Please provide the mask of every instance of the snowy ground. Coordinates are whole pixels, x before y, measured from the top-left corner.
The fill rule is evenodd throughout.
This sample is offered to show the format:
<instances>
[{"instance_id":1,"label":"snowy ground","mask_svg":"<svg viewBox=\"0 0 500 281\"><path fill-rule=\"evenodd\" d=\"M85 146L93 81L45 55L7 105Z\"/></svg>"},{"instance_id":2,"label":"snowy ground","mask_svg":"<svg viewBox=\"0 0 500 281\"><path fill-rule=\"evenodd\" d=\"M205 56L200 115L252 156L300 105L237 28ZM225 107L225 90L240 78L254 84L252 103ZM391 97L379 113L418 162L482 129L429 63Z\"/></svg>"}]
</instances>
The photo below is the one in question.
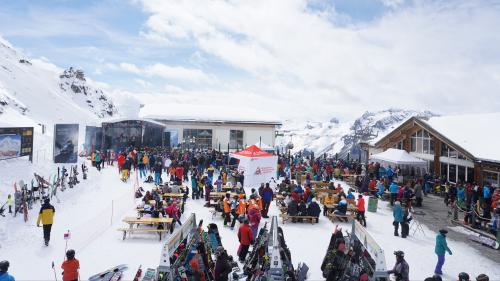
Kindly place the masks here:
<instances>
[{"instance_id":1,"label":"snowy ground","mask_svg":"<svg viewBox=\"0 0 500 281\"><path fill-rule=\"evenodd\" d=\"M123 242L121 233L115 229L126 226L121 220L128 215L135 216L132 183L121 183L115 167L106 167L100 174L94 169L90 169L89 179L72 189L59 194L60 203L53 202L56 209L56 214L50 247L43 246L42 229L36 227L36 218L39 205L35 206L31 213L28 223L23 223L21 216L14 218L7 216L0 219L0 260L6 259L11 262L10 272L19 280L49 280L55 277L50 264L54 261L59 279L60 275L59 267L64 257L65 241L63 237L64 232L70 230L72 236L68 244L69 248L74 248L81 263L81 276L83 280L94 274L112 266L124 263L130 266L123 280L131 280L138 266L156 268L159 262L161 243L154 234L134 235ZM405 239L393 236L392 213L386 202L379 202L378 213L367 213L368 230L385 251L388 268L392 266L395 260L392 254L393 250L403 250L410 265L411 280L422 280L432 274L436 259L434 252L435 233L424 227L425 235L419 232ZM291 251L294 264L305 262L310 268L309 280L323 280L320 268L331 234L335 225L322 216L318 225L286 223L283 227L286 241ZM491 280L500 280L500 267L464 243L457 241L449 241L449 245L453 252L453 256L448 256L444 267L445 279L450 280L464 270L474 276L480 273L487 273ZM203 207L204 201L188 199L183 220L191 213L196 213L197 219L203 219L206 226L210 221L218 224L223 244L230 254L235 255L237 247L237 229L223 228L222 219L219 215L213 221L207 208ZM9 188L9 178L21 174L20 170L29 166L22 160L0 161L0 175L5 175L0 180L0 194L3 198ZM47 174L54 168L37 166L35 170L41 169ZM270 215L277 215L278 211L276 205L272 203ZM345 229L350 229L350 224L339 224ZM144 184L145 188L150 189L150 185Z\"/></svg>"}]
</instances>

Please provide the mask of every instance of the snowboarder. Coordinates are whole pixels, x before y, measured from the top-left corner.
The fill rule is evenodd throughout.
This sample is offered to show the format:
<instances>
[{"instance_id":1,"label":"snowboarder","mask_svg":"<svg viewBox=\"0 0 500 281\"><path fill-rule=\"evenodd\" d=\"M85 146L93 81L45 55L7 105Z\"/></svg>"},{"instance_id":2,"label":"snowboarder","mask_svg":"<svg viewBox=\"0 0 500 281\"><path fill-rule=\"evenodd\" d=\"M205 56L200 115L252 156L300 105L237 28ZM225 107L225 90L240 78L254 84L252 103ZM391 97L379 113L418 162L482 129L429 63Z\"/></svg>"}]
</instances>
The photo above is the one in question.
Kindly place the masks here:
<instances>
[{"instance_id":1,"label":"snowboarder","mask_svg":"<svg viewBox=\"0 0 500 281\"><path fill-rule=\"evenodd\" d=\"M450 256L451 254L452 256L452 252L447 245L446 236L448 232L447 230L443 229L441 229L436 237L436 239L435 252L438 257L438 261L436 265L434 273L437 274L442 275L442 266L444 265L445 259L445 253L448 252Z\"/></svg>"},{"instance_id":2,"label":"snowboarder","mask_svg":"<svg viewBox=\"0 0 500 281\"><path fill-rule=\"evenodd\" d=\"M66 260L62 263L61 267L63 271L63 281L77 281L79 278L79 260L75 258L75 252L72 248L66 252Z\"/></svg>"},{"instance_id":3,"label":"snowboarder","mask_svg":"<svg viewBox=\"0 0 500 281\"><path fill-rule=\"evenodd\" d=\"M252 231L249 225L249 221L247 217L244 220L244 224L240 226L238 233L238 237L240 244L238 251L239 261L244 264L249 247L254 241L254 239Z\"/></svg>"},{"instance_id":4,"label":"snowboarder","mask_svg":"<svg viewBox=\"0 0 500 281\"><path fill-rule=\"evenodd\" d=\"M400 223L402 226L403 222L403 211L401 205L399 201L396 201L393 210L393 214L394 222L393 220L394 230L394 236L399 236L399 227Z\"/></svg>"},{"instance_id":5,"label":"snowboarder","mask_svg":"<svg viewBox=\"0 0 500 281\"><path fill-rule=\"evenodd\" d=\"M409 281L409 266L407 262L405 261L404 256L404 252L402 251L395 251L394 254L396 257L396 264L395 264L393 269L387 272L390 276L390 274L394 274L396 278L396 281Z\"/></svg>"},{"instance_id":6,"label":"snowboarder","mask_svg":"<svg viewBox=\"0 0 500 281\"><path fill-rule=\"evenodd\" d=\"M46 198L40 210L37 221L37 226L40 227L40 223L41 221L43 225L43 229L45 245L48 246L50 239L50 234L53 222L53 218L55 213L55 209L50 203L50 199Z\"/></svg>"},{"instance_id":7,"label":"snowboarder","mask_svg":"<svg viewBox=\"0 0 500 281\"><path fill-rule=\"evenodd\" d=\"M231 273L232 269L230 265L228 260L228 256L226 252L222 246L218 246L215 251L216 258L215 269L215 280L220 281L227 281L228 279L228 275Z\"/></svg>"},{"instance_id":8,"label":"snowboarder","mask_svg":"<svg viewBox=\"0 0 500 281\"><path fill-rule=\"evenodd\" d=\"M15 281L15 278L7 272L10 265L8 261L5 260L0 262L0 281Z\"/></svg>"}]
</instances>

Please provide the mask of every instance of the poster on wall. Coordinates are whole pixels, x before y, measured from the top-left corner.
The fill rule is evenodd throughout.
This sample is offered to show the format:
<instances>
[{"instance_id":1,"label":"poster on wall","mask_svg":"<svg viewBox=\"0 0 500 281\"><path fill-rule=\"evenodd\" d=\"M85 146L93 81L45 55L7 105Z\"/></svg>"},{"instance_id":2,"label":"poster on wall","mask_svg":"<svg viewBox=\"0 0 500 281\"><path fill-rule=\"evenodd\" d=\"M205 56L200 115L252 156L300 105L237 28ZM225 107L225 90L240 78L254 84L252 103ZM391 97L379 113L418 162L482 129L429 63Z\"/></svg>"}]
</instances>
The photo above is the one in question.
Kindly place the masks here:
<instances>
[{"instance_id":1,"label":"poster on wall","mask_svg":"<svg viewBox=\"0 0 500 281\"><path fill-rule=\"evenodd\" d=\"M76 163L77 161L78 138L79 132L79 124L56 124L54 128L54 163Z\"/></svg>"},{"instance_id":2,"label":"poster on wall","mask_svg":"<svg viewBox=\"0 0 500 281\"><path fill-rule=\"evenodd\" d=\"M18 157L26 156L30 156L30 161L32 160L33 146L33 127L7 127L5 128L0 128L0 160L8 159Z\"/></svg>"},{"instance_id":3,"label":"poster on wall","mask_svg":"<svg viewBox=\"0 0 500 281\"><path fill-rule=\"evenodd\" d=\"M21 135L15 134L3 134L5 135L0 135L0 159L5 159L9 158L20 157L21 153Z\"/></svg>"}]
</instances>

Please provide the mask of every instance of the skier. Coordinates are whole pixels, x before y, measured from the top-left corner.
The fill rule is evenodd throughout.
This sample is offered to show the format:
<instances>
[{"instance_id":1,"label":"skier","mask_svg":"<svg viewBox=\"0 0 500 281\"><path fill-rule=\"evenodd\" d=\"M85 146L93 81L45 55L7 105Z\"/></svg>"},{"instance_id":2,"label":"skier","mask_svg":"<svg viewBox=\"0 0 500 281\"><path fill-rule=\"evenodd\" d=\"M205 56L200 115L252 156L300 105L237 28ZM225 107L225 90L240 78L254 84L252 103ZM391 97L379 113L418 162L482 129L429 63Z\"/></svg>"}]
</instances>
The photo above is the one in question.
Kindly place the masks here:
<instances>
[{"instance_id":1,"label":"skier","mask_svg":"<svg viewBox=\"0 0 500 281\"><path fill-rule=\"evenodd\" d=\"M249 247L254 241L254 239L252 231L249 225L249 221L247 217L244 220L244 224L240 226L238 233L238 237L240 244L238 251L239 261L244 264Z\"/></svg>"},{"instance_id":2,"label":"skier","mask_svg":"<svg viewBox=\"0 0 500 281\"><path fill-rule=\"evenodd\" d=\"M215 276L215 280L220 281L227 281L228 279L228 275L231 273L232 269L230 265L228 260L228 256L226 252L222 246L218 246L215 251L216 259L214 274Z\"/></svg>"},{"instance_id":3,"label":"skier","mask_svg":"<svg viewBox=\"0 0 500 281\"><path fill-rule=\"evenodd\" d=\"M365 227L366 227L365 210L365 202L363 196L364 195L359 194L358 196L358 200L356 205L357 213L357 220Z\"/></svg>"},{"instance_id":4,"label":"skier","mask_svg":"<svg viewBox=\"0 0 500 281\"><path fill-rule=\"evenodd\" d=\"M44 236L45 246L48 246L50 239L50 234L53 222L53 218L55 213L55 209L50 203L50 199L46 198L40 210L37 221L37 227L40 227L40 222L42 222L43 226L43 230Z\"/></svg>"},{"instance_id":5,"label":"skier","mask_svg":"<svg viewBox=\"0 0 500 281\"><path fill-rule=\"evenodd\" d=\"M461 272L458 276L458 280L456 281L470 281L470 278L468 274L464 272Z\"/></svg>"},{"instance_id":6,"label":"skier","mask_svg":"<svg viewBox=\"0 0 500 281\"><path fill-rule=\"evenodd\" d=\"M248 217L252 231L253 236L256 237L261 218L261 216L258 209L254 207L249 207L248 212Z\"/></svg>"},{"instance_id":7,"label":"skier","mask_svg":"<svg viewBox=\"0 0 500 281\"><path fill-rule=\"evenodd\" d=\"M434 273L440 275L442 275L442 266L444 265L445 259L445 253L448 252L450 256L452 253L448 246L447 247L446 234L449 232L445 229L441 229L436 237L436 239L435 252L438 257L438 261L436 265Z\"/></svg>"},{"instance_id":8,"label":"skier","mask_svg":"<svg viewBox=\"0 0 500 281\"><path fill-rule=\"evenodd\" d=\"M394 236L399 236L399 227L400 223L402 226L403 222L403 211L401 205L399 201L396 201L393 210L393 215L394 221L393 220L394 229Z\"/></svg>"},{"instance_id":9,"label":"skier","mask_svg":"<svg viewBox=\"0 0 500 281\"><path fill-rule=\"evenodd\" d=\"M65 281L77 281L79 278L79 260L75 258L75 252L72 248L66 252L66 257L67 259L62 263L61 267L63 271L63 276L62 280Z\"/></svg>"},{"instance_id":10,"label":"skier","mask_svg":"<svg viewBox=\"0 0 500 281\"><path fill-rule=\"evenodd\" d=\"M273 198L273 191L270 187L270 183L266 183L265 188L263 188L261 197L262 197L263 204L262 217L264 218L268 218L268 213L271 202Z\"/></svg>"},{"instance_id":11,"label":"skier","mask_svg":"<svg viewBox=\"0 0 500 281\"><path fill-rule=\"evenodd\" d=\"M485 274L481 274L476 277L476 281L489 281L489 277Z\"/></svg>"},{"instance_id":12,"label":"skier","mask_svg":"<svg viewBox=\"0 0 500 281\"><path fill-rule=\"evenodd\" d=\"M396 281L409 281L409 266L407 262L405 261L404 256L404 252L402 251L395 251L394 254L396 257L396 264L395 264L393 269L387 272L390 276L390 274L394 274L396 278Z\"/></svg>"},{"instance_id":13,"label":"skier","mask_svg":"<svg viewBox=\"0 0 500 281\"><path fill-rule=\"evenodd\" d=\"M231 203L232 205L230 194L231 193L227 192L225 197L223 200L223 207L224 223L224 227L227 227L227 222L228 224L231 220Z\"/></svg>"},{"instance_id":14,"label":"skier","mask_svg":"<svg viewBox=\"0 0 500 281\"><path fill-rule=\"evenodd\" d=\"M12 210L13 202L12 196L10 193L7 198L7 204L9 208L9 214L12 214Z\"/></svg>"},{"instance_id":15,"label":"skier","mask_svg":"<svg viewBox=\"0 0 500 281\"><path fill-rule=\"evenodd\" d=\"M390 202L391 206L394 206L394 203L397 198L398 189L398 185L394 182L391 182L389 189L391 197L390 198Z\"/></svg>"},{"instance_id":16,"label":"skier","mask_svg":"<svg viewBox=\"0 0 500 281\"><path fill-rule=\"evenodd\" d=\"M0 262L0 281L15 281L15 278L7 272L10 265L8 261L6 260Z\"/></svg>"}]
</instances>

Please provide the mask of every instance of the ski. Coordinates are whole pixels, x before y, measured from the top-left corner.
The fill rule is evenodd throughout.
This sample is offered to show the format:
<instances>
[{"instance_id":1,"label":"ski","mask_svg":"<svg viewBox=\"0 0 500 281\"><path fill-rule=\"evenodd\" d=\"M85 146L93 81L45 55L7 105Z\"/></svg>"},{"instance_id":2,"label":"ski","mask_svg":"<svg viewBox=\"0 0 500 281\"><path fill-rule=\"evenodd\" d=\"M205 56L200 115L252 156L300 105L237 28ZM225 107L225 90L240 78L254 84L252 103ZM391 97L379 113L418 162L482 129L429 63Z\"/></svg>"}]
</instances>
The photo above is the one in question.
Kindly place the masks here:
<instances>
[{"instance_id":1,"label":"ski","mask_svg":"<svg viewBox=\"0 0 500 281\"><path fill-rule=\"evenodd\" d=\"M142 265L140 265L133 280L134 281L139 281L139 279L142 275Z\"/></svg>"},{"instance_id":2,"label":"ski","mask_svg":"<svg viewBox=\"0 0 500 281\"><path fill-rule=\"evenodd\" d=\"M128 268L127 265L123 264L116 266L102 272L89 277L88 281L108 281L118 272L122 272L126 270Z\"/></svg>"},{"instance_id":3,"label":"ski","mask_svg":"<svg viewBox=\"0 0 500 281\"><path fill-rule=\"evenodd\" d=\"M468 234L468 239L472 241L477 242L483 245L485 245L497 250L500 249L500 245L499 242L489 237L478 234L477 235L471 234L469 236Z\"/></svg>"},{"instance_id":4,"label":"ski","mask_svg":"<svg viewBox=\"0 0 500 281\"><path fill-rule=\"evenodd\" d=\"M114 273L109 280L110 281L119 281L121 278L123 274L123 271L116 271L118 272L114 272Z\"/></svg>"}]
</instances>

